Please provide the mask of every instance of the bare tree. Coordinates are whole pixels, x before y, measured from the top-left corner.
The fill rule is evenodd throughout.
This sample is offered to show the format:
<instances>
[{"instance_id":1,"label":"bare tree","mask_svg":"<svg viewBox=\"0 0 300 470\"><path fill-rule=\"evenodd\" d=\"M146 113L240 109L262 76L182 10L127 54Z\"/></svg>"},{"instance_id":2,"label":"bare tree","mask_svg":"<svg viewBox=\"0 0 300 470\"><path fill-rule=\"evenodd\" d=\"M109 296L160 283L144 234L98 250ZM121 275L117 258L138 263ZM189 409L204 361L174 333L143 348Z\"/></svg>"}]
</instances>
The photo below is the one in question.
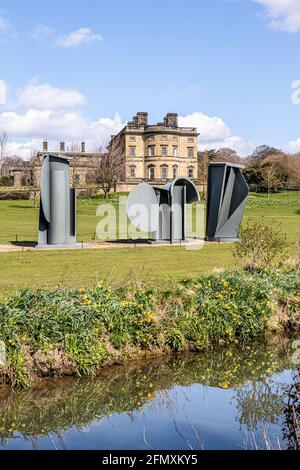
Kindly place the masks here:
<instances>
[{"instance_id":1,"label":"bare tree","mask_svg":"<svg viewBox=\"0 0 300 470\"><path fill-rule=\"evenodd\" d=\"M0 135L0 161L1 163L4 159L6 155L6 150L8 138L7 132L3 130L1 130Z\"/></svg>"},{"instance_id":2,"label":"bare tree","mask_svg":"<svg viewBox=\"0 0 300 470\"><path fill-rule=\"evenodd\" d=\"M78 154L80 154L81 150L81 146L80 144L75 142L70 142L66 147L66 152L74 154L73 155L71 163L70 161L71 173L71 185L75 187L77 183L76 180L76 176L78 160Z\"/></svg>"},{"instance_id":3,"label":"bare tree","mask_svg":"<svg viewBox=\"0 0 300 470\"><path fill-rule=\"evenodd\" d=\"M36 208L39 194L39 188L37 176L35 167L38 153L38 151L34 149L32 149L30 153L30 157L29 161L30 165L30 184L33 188L33 202L34 208Z\"/></svg>"},{"instance_id":4,"label":"bare tree","mask_svg":"<svg viewBox=\"0 0 300 470\"><path fill-rule=\"evenodd\" d=\"M111 142L109 146L105 149L100 147L95 155L95 170L94 175L91 175L90 181L98 185L104 194L105 198L108 198L109 192L115 187L118 180L125 176L124 151L118 138Z\"/></svg>"},{"instance_id":5,"label":"bare tree","mask_svg":"<svg viewBox=\"0 0 300 470\"><path fill-rule=\"evenodd\" d=\"M263 181L267 189L268 195L269 198L270 191L275 191L283 187L286 180L288 176L286 172L280 165L275 162L270 162L262 167L262 175Z\"/></svg>"}]
</instances>

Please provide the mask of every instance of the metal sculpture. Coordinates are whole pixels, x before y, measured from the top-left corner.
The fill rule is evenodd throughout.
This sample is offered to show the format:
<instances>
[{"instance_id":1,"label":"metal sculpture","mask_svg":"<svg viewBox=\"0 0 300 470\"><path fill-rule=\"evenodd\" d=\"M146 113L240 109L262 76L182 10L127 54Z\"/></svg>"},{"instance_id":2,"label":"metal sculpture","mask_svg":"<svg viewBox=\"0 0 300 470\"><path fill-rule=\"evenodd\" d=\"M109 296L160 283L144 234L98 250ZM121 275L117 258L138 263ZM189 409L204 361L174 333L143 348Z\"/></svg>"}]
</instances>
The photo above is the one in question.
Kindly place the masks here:
<instances>
[{"instance_id":1,"label":"metal sculpture","mask_svg":"<svg viewBox=\"0 0 300 470\"><path fill-rule=\"evenodd\" d=\"M141 231L151 233L151 239L154 241L168 241L171 243L175 241L186 241L186 205L199 200L199 194L197 189L191 180L185 177L179 177L161 187L152 187L146 183L142 183L136 186L131 192L128 198L127 205L127 214L133 225Z\"/></svg>"},{"instance_id":2,"label":"metal sculpture","mask_svg":"<svg viewBox=\"0 0 300 470\"><path fill-rule=\"evenodd\" d=\"M40 210L39 218L38 248L49 247L73 247L76 243L76 200L75 189L70 188L69 177L69 165L71 158L60 155L46 154L42 163L41 181Z\"/></svg>"},{"instance_id":3,"label":"metal sculpture","mask_svg":"<svg viewBox=\"0 0 300 470\"><path fill-rule=\"evenodd\" d=\"M207 210L206 229L206 241L225 241L232 242L238 240L239 229L243 216L249 190L246 182L241 171L244 166L228 163L210 163L208 170Z\"/></svg>"}]
</instances>

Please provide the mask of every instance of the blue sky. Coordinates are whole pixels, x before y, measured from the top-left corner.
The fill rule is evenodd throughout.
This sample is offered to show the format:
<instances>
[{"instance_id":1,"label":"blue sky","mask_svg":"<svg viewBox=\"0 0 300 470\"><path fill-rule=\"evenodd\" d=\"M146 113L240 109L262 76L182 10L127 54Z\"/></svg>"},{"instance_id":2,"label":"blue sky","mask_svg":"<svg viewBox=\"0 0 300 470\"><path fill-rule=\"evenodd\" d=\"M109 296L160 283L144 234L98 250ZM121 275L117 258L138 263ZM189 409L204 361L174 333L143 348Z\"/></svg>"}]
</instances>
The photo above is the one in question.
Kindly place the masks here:
<instances>
[{"instance_id":1,"label":"blue sky","mask_svg":"<svg viewBox=\"0 0 300 470\"><path fill-rule=\"evenodd\" d=\"M0 0L0 100L5 86L7 103L0 106L0 129L6 129L9 135L11 151L24 154L46 137L55 145L61 139L71 142L86 140L91 145L105 139L138 111L148 111L152 122L160 120L167 111L174 111L180 114L182 124L196 125L201 133L199 140L200 148L231 146L243 154L250 152L255 145L266 143L293 151L300 150L300 106L292 102L292 83L300 79L300 0L170 0L146 2L131 0L110 2L99 0L55 0L42 2L37 0Z\"/></svg>"}]
</instances>

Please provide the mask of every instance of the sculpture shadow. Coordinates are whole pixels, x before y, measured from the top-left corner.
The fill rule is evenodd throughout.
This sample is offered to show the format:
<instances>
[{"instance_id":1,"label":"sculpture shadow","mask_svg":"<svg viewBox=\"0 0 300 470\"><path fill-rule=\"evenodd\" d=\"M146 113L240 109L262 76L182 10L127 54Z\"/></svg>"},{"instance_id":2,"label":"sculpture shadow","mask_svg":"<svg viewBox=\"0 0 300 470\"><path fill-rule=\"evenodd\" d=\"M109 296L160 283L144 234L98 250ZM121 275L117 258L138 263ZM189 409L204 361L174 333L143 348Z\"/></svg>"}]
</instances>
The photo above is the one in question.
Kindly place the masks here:
<instances>
[{"instance_id":1,"label":"sculpture shadow","mask_svg":"<svg viewBox=\"0 0 300 470\"><path fill-rule=\"evenodd\" d=\"M106 240L106 243L115 244L126 244L130 245L143 244L151 244L153 240L149 239L117 239L115 240Z\"/></svg>"},{"instance_id":2,"label":"sculpture shadow","mask_svg":"<svg viewBox=\"0 0 300 470\"><path fill-rule=\"evenodd\" d=\"M10 241L10 244L14 246L21 247L35 247L37 246L37 242L35 241L26 241L23 240L19 241Z\"/></svg>"}]
</instances>

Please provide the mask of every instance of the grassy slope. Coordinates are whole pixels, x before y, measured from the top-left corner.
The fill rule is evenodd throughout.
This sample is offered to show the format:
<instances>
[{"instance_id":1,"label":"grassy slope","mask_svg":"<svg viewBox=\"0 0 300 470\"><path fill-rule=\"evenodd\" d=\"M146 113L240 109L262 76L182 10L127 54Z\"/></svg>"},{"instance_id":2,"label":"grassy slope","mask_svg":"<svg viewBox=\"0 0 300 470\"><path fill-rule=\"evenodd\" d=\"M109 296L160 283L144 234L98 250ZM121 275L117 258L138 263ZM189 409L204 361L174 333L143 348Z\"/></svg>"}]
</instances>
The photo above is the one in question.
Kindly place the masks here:
<instances>
[{"instance_id":1,"label":"grassy slope","mask_svg":"<svg viewBox=\"0 0 300 470\"><path fill-rule=\"evenodd\" d=\"M175 280L196 275L200 271L204 272L215 268L228 267L233 263L229 245L221 245L211 244L198 251L188 251L181 247L147 248L140 248L55 252L30 252L0 253L0 298L25 286L38 287L54 287L61 285L80 287L86 287L94 284L108 275L113 279L119 282L123 282L128 279L130 272L135 272L136 277L151 281L153 285L167 284L171 280ZM283 231L287 234L287 240L293 250L296 239L300 232L300 193L289 193L270 196L269 200L263 195L250 197L245 219L263 217L269 219L275 218L282 222ZM33 209L31 201L0 201L0 243L7 243L15 239L15 235L19 234L19 240L36 240L38 209ZM92 239L99 218L95 215L99 200L79 200L78 207L78 240Z\"/></svg>"}]
</instances>

